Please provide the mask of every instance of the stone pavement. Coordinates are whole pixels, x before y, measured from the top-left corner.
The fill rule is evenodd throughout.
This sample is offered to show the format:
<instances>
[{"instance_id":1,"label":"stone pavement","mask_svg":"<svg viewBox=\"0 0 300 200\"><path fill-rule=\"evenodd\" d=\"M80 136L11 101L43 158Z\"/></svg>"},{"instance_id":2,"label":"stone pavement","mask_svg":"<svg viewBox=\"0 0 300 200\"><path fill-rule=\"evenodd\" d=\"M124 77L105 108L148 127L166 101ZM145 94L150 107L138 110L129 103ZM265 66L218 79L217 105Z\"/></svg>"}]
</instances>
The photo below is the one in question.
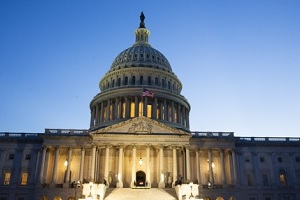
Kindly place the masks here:
<instances>
[{"instance_id":1,"label":"stone pavement","mask_svg":"<svg viewBox=\"0 0 300 200\"><path fill-rule=\"evenodd\" d=\"M108 200L177 200L175 189L161 189L157 188L145 189L141 189L121 188L115 188L113 189L109 188L106 192L105 198L103 199Z\"/></svg>"}]
</instances>

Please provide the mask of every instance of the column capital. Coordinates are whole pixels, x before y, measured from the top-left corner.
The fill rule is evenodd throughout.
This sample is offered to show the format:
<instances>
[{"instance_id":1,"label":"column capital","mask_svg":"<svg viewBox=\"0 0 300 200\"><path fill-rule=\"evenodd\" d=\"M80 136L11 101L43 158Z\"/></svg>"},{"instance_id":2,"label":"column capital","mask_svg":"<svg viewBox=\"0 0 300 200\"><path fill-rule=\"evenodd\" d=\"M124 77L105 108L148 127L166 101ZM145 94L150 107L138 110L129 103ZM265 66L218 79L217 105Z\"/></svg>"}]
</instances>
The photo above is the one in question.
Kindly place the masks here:
<instances>
[{"instance_id":1,"label":"column capital","mask_svg":"<svg viewBox=\"0 0 300 200\"><path fill-rule=\"evenodd\" d=\"M124 146L124 143L120 143L118 144L119 148L124 148L125 144Z\"/></svg>"},{"instance_id":2,"label":"column capital","mask_svg":"<svg viewBox=\"0 0 300 200\"><path fill-rule=\"evenodd\" d=\"M137 144L133 143L132 145L131 143L132 149L136 149Z\"/></svg>"}]
</instances>

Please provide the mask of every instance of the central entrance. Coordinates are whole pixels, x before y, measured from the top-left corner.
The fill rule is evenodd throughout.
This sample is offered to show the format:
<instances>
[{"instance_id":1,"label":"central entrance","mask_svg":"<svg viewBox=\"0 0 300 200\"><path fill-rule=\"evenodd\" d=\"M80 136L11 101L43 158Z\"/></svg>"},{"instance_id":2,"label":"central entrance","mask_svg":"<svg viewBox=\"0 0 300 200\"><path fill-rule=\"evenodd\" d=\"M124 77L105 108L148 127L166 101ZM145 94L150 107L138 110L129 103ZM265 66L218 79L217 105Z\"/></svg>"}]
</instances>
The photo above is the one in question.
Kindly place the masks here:
<instances>
[{"instance_id":1,"label":"central entrance","mask_svg":"<svg viewBox=\"0 0 300 200\"><path fill-rule=\"evenodd\" d=\"M139 187L139 186L144 187L146 186L146 173L140 170L141 171L137 171L136 174L136 186Z\"/></svg>"}]
</instances>

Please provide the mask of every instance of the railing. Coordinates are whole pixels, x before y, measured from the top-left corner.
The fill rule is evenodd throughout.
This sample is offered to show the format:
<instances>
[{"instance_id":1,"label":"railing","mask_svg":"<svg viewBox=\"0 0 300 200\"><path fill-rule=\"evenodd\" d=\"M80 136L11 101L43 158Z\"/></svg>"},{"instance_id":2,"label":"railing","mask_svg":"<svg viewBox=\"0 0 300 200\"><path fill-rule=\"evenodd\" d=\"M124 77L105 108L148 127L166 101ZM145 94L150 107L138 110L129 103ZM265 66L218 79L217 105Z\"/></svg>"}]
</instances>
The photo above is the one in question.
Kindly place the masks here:
<instances>
[{"instance_id":1,"label":"railing","mask_svg":"<svg viewBox=\"0 0 300 200\"><path fill-rule=\"evenodd\" d=\"M235 137L236 141L239 142L300 142L300 138L296 138L292 137L294 138L284 137Z\"/></svg>"},{"instance_id":2,"label":"railing","mask_svg":"<svg viewBox=\"0 0 300 200\"><path fill-rule=\"evenodd\" d=\"M40 134L36 133L20 133L4 132L0 132L0 137L4 137L19 138L25 138L32 137L36 137Z\"/></svg>"},{"instance_id":3,"label":"railing","mask_svg":"<svg viewBox=\"0 0 300 200\"><path fill-rule=\"evenodd\" d=\"M234 132L191 132L192 136L195 137L230 137L230 138L232 137L233 139L234 135Z\"/></svg>"},{"instance_id":4,"label":"railing","mask_svg":"<svg viewBox=\"0 0 300 200\"><path fill-rule=\"evenodd\" d=\"M45 129L45 134L63 134L78 135L84 135L88 134L88 130L84 129Z\"/></svg>"}]
</instances>

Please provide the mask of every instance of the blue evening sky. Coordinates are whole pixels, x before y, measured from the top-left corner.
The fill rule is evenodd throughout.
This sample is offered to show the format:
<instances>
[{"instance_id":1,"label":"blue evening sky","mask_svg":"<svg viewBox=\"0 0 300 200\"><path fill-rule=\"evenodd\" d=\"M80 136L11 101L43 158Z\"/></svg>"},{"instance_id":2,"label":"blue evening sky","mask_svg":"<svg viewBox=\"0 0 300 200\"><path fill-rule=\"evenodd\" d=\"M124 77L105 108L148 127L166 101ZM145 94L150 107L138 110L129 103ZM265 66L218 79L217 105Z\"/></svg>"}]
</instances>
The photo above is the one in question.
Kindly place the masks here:
<instances>
[{"instance_id":1,"label":"blue evening sky","mask_svg":"<svg viewBox=\"0 0 300 200\"><path fill-rule=\"evenodd\" d=\"M263 136L300 137L300 0L225 0L221 1L211 0L178 1L170 0L132 1L66 0L0 0L0 132L43 132L45 128L69 128L88 129L90 118L89 102L100 91L98 85L100 80L109 69L114 59L119 53L133 44L135 39L134 32L138 26L140 12L144 10L146 27L150 30L150 44L164 54L172 65L173 70L182 82L183 86L182 94L186 97L191 105L190 124L192 131L234 131L236 136Z\"/></svg>"}]
</instances>

